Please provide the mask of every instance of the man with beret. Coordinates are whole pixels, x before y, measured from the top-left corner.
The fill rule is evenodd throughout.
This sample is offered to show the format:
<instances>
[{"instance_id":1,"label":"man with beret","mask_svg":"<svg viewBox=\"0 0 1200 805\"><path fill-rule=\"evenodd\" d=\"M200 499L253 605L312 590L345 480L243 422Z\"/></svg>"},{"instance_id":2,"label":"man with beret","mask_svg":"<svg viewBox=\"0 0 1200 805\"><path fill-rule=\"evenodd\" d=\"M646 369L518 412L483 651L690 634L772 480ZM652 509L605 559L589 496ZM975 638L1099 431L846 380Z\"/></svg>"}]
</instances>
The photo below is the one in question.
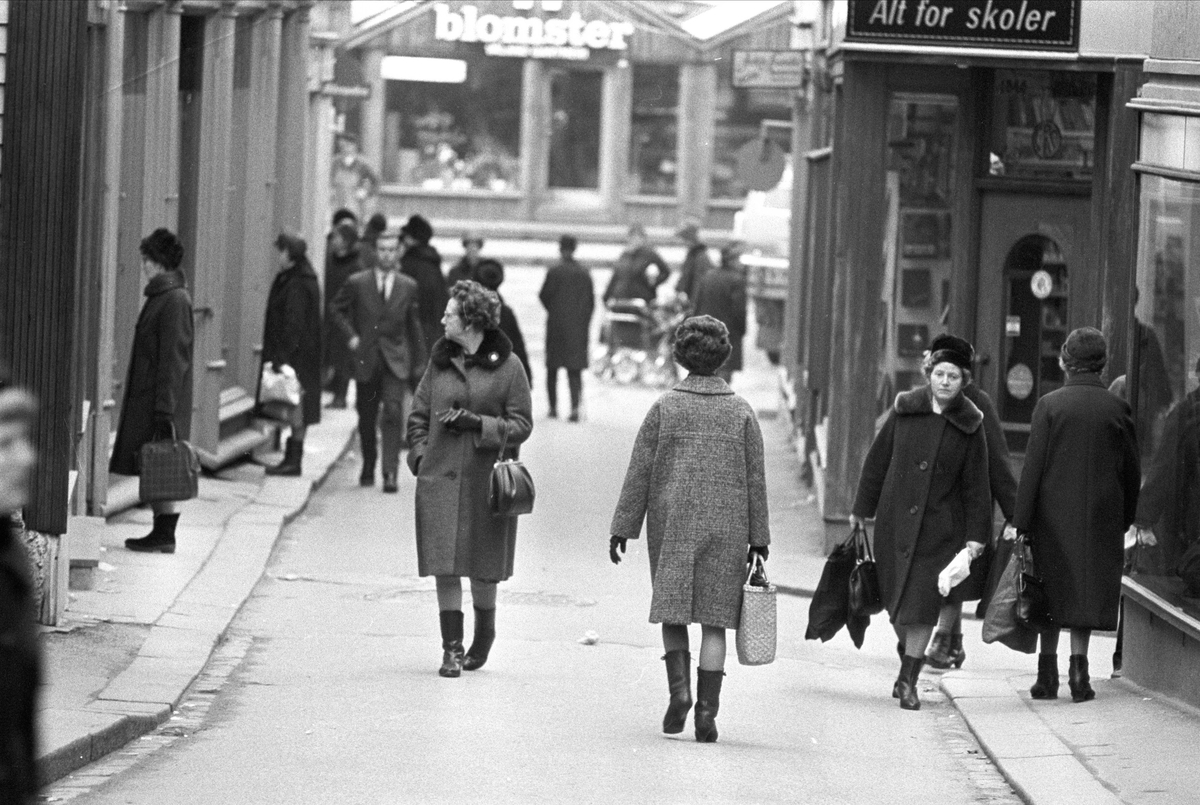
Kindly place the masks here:
<instances>
[{"instance_id":1,"label":"man with beret","mask_svg":"<svg viewBox=\"0 0 1200 805\"><path fill-rule=\"evenodd\" d=\"M441 319L449 299L448 288L441 268L442 258L430 241L433 235L433 227L423 216L414 213L399 231L405 248L400 263L400 272L416 281L418 288L418 306L424 340L422 347L424 354L428 356L433 345L443 334ZM424 369L423 365L415 377L418 381Z\"/></svg>"}]
</instances>

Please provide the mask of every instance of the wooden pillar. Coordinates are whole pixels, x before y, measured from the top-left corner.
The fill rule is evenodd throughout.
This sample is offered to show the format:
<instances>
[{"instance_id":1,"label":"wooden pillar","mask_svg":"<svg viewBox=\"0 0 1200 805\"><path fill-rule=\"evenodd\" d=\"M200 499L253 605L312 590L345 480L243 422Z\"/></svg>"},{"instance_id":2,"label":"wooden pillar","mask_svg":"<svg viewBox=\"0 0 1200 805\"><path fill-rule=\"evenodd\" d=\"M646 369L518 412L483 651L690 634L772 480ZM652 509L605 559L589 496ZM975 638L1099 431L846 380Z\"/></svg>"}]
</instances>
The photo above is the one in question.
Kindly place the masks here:
<instances>
[{"instance_id":1,"label":"wooden pillar","mask_svg":"<svg viewBox=\"0 0 1200 805\"><path fill-rule=\"evenodd\" d=\"M603 79L603 97L600 167L600 192L611 220L621 222L625 221L624 199L630 152L629 148L632 108L632 68L627 63L605 71Z\"/></svg>"},{"instance_id":2,"label":"wooden pillar","mask_svg":"<svg viewBox=\"0 0 1200 805\"><path fill-rule=\"evenodd\" d=\"M718 73L714 63L686 63L681 66L679 92L679 112L677 147L677 206L681 217L694 216L703 220L706 216L711 187L715 125L713 110L716 102Z\"/></svg>"},{"instance_id":3,"label":"wooden pillar","mask_svg":"<svg viewBox=\"0 0 1200 805\"><path fill-rule=\"evenodd\" d=\"M310 184L305 196L309 205L306 215L309 252L324 293L325 234L329 230L332 210L329 201L331 188L330 173L330 160L334 150L335 109L332 98L322 92L325 84L333 81L334 49L338 36L331 32L315 32L310 35L310 57L315 68L308 87L308 116L306 122L308 133L308 158L306 167L310 176Z\"/></svg>"},{"instance_id":4,"label":"wooden pillar","mask_svg":"<svg viewBox=\"0 0 1200 805\"><path fill-rule=\"evenodd\" d=\"M143 204L141 229L146 234L161 226L179 232L179 102L178 98L182 4L175 0L148 13L147 62L145 96L145 122L139 135L144 137L143 160Z\"/></svg>"},{"instance_id":5,"label":"wooden pillar","mask_svg":"<svg viewBox=\"0 0 1200 805\"><path fill-rule=\"evenodd\" d=\"M797 382L800 354L802 313L804 306L805 275L802 267L804 262L805 226L807 218L808 161L805 155L812 146L812 134L810 106L806 93L802 90L793 95L791 153L793 175L790 206L788 258L789 262L788 283L781 360L795 386Z\"/></svg>"},{"instance_id":6,"label":"wooden pillar","mask_svg":"<svg viewBox=\"0 0 1200 805\"><path fill-rule=\"evenodd\" d=\"M520 215L527 220L532 220L547 186L550 119L550 98L542 63L536 59L526 59L523 64L520 139L521 187L523 195Z\"/></svg>"},{"instance_id":7,"label":"wooden pillar","mask_svg":"<svg viewBox=\"0 0 1200 805\"><path fill-rule=\"evenodd\" d=\"M386 83L381 74L381 66L383 58L386 54L380 49L372 47L363 54L363 78L370 89L370 96L364 100L362 107L362 126L360 148L363 157L373 168L380 169L382 165L381 159L384 133L384 124L386 97Z\"/></svg>"},{"instance_id":8,"label":"wooden pillar","mask_svg":"<svg viewBox=\"0 0 1200 805\"><path fill-rule=\"evenodd\" d=\"M303 234L305 201L311 191L306 180L305 166L309 164L311 156L307 151L307 82L309 21L307 8L302 8L285 15L280 36L280 61L278 83L278 108L276 170L275 230Z\"/></svg>"}]
</instances>

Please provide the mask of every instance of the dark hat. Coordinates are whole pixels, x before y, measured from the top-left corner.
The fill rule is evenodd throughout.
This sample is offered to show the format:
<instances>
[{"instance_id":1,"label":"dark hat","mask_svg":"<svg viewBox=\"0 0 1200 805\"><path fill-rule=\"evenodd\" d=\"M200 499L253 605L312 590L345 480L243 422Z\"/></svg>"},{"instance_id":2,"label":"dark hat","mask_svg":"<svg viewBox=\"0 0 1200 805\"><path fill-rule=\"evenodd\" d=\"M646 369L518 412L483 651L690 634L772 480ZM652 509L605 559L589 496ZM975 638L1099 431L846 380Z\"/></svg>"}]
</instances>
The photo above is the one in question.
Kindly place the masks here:
<instances>
[{"instance_id":1,"label":"dark hat","mask_svg":"<svg viewBox=\"0 0 1200 805\"><path fill-rule=\"evenodd\" d=\"M954 350L967 356L968 363L974 360L974 349L971 343L959 337L947 333L943 333L935 337L929 344L928 349L931 354L943 350Z\"/></svg>"},{"instance_id":2,"label":"dark hat","mask_svg":"<svg viewBox=\"0 0 1200 805\"><path fill-rule=\"evenodd\" d=\"M332 225L337 226L342 220L348 220L357 223L358 219L354 213L348 209L343 207L334 212L332 219Z\"/></svg>"},{"instance_id":3,"label":"dark hat","mask_svg":"<svg viewBox=\"0 0 1200 805\"><path fill-rule=\"evenodd\" d=\"M140 253L146 258L169 270L175 269L181 264L184 253L183 247L176 235L166 228L158 228L140 242Z\"/></svg>"},{"instance_id":4,"label":"dark hat","mask_svg":"<svg viewBox=\"0 0 1200 805\"><path fill-rule=\"evenodd\" d=\"M1103 369L1107 361L1107 347L1105 338L1100 331L1092 327L1082 327L1074 330L1068 335L1061 348L1061 356L1068 369L1074 372L1098 372Z\"/></svg>"},{"instance_id":5,"label":"dark hat","mask_svg":"<svg viewBox=\"0 0 1200 805\"><path fill-rule=\"evenodd\" d=\"M970 371L972 367L972 356L969 354L957 349L944 348L932 352L930 358L929 367L933 367L940 363L948 362L966 371Z\"/></svg>"},{"instance_id":6,"label":"dark hat","mask_svg":"<svg viewBox=\"0 0 1200 805\"><path fill-rule=\"evenodd\" d=\"M349 220L343 220L337 224L334 228L337 234L344 240L346 244L352 246L357 243L359 236L357 228L353 222Z\"/></svg>"},{"instance_id":7,"label":"dark hat","mask_svg":"<svg viewBox=\"0 0 1200 805\"><path fill-rule=\"evenodd\" d=\"M489 290L496 291L504 280L504 270L501 264L495 260L491 259L485 259L480 261L476 268L476 278L479 283Z\"/></svg>"},{"instance_id":8,"label":"dark hat","mask_svg":"<svg viewBox=\"0 0 1200 805\"><path fill-rule=\"evenodd\" d=\"M306 257L307 247L306 241L303 238L285 233L280 233L277 237L275 243L275 247L279 250L287 253L290 259L294 262L302 260Z\"/></svg>"},{"instance_id":9,"label":"dark hat","mask_svg":"<svg viewBox=\"0 0 1200 805\"><path fill-rule=\"evenodd\" d=\"M559 247L560 251L573 253L577 247L577 240L574 236L568 235L562 235L559 240Z\"/></svg>"},{"instance_id":10,"label":"dark hat","mask_svg":"<svg viewBox=\"0 0 1200 805\"><path fill-rule=\"evenodd\" d=\"M686 240L695 240L699 238L699 222L693 219L689 219L682 223L682 225L676 230L675 235L681 239Z\"/></svg>"},{"instance_id":11,"label":"dark hat","mask_svg":"<svg viewBox=\"0 0 1200 805\"><path fill-rule=\"evenodd\" d=\"M419 242L424 244L429 242L433 235L433 229L431 225L425 218L418 214L414 214L408 220L401 229L402 234L410 236Z\"/></svg>"},{"instance_id":12,"label":"dark hat","mask_svg":"<svg viewBox=\"0 0 1200 805\"><path fill-rule=\"evenodd\" d=\"M388 220L384 214L378 212L371 215L366 224L367 229L380 233L386 231L388 226Z\"/></svg>"}]
</instances>

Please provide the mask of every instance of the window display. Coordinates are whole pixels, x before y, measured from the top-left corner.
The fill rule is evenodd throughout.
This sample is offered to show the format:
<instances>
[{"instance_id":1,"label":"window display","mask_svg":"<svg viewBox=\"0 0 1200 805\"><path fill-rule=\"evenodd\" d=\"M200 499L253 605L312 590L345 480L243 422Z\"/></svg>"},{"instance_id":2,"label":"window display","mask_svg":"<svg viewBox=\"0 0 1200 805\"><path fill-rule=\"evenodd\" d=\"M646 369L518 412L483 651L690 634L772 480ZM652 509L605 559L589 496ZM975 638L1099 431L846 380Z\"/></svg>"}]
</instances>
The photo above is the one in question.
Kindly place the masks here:
<instances>
[{"instance_id":1,"label":"window display","mask_svg":"<svg viewBox=\"0 0 1200 805\"><path fill-rule=\"evenodd\" d=\"M633 94L630 145L629 173L627 192L634 195L675 196L676 188L679 85L679 68L674 65L639 65L632 67Z\"/></svg>"},{"instance_id":2,"label":"window display","mask_svg":"<svg viewBox=\"0 0 1200 805\"><path fill-rule=\"evenodd\" d=\"M764 120L791 121L791 103L788 89L733 88L731 66L726 64L721 73L718 83L715 118L711 197L715 199L743 199L749 189L738 173L738 155L743 148L759 148L764 133L762 124ZM785 128L767 130L765 135L784 152L790 151L790 131Z\"/></svg>"},{"instance_id":3,"label":"window display","mask_svg":"<svg viewBox=\"0 0 1200 805\"><path fill-rule=\"evenodd\" d=\"M1093 170L1096 91L1095 74L1060 71L997 70L993 107L990 175L1042 179L1090 179Z\"/></svg>"}]
</instances>

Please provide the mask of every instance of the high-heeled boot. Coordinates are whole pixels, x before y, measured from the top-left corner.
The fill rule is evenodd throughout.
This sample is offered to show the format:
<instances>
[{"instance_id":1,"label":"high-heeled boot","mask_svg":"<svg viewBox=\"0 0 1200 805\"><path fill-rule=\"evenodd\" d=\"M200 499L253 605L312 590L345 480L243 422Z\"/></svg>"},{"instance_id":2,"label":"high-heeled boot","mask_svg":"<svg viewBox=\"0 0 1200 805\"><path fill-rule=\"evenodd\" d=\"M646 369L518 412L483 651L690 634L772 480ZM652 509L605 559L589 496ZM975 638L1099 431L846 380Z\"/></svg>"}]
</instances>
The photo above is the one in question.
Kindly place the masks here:
<instances>
[{"instance_id":1,"label":"high-heeled boot","mask_svg":"<svg viewBox=\"0 0 1200 805\"><path fill-rule=\"evenodd\" d=\"M698 669L697 691L694 715L695 736L698 742L717 742L718 734L715 719L719 710L719 702L724 672Z\"/></svg>"},{"instance_id":2,"label":"high-heeled boot","mask_svg":"<svg viewBox=\"0 0 1200 805\"><path fill-rule=\"evenodd\" d=\"M463 636L463 613L457 609L453 611L441 611L439 614L442 639L443 659L439 672L441 677L460 677L464 659Z\"/></svg>"},{"instance_id":3,"label":"high-heeled boot","mask_svg":"<svg viewBox=\"0 0 1200 805\"><path fill-rule=\"evenodd\" d=\"M896 685L896 692L900 701L900 708L907 710L919 710L921 705L917 687L917 682L921 668L924 663L924 658L905 655L902 661L900 675Z\"/></svg>"},{"instance_id":4,"label":"high-heeled boot","mask_svg":"<svg viewBox=\"0 0 1200 805\"><path fill-rule=\"evenodd\" d=\"M691 709L693 704L690 675L690 653L685 650L673 650L667 652L662 659L665 661L670 697L669 705L663 719L663 732L667 734L677 734L683 731L688 713Z\"/></svg>"},{"instance_id":5,"label":"high-heeled boot","mask_svg":"<svg viewBox=\"0 0 1200 805\"><path fill-rule=\"evenodd\" d=\"M951 634L950 645L951 665L957 669L961 669L966 657L966 653L963 647L963 636L961 633Z\"/></svg>"},{"instance_id":6,"label":"high-heeled boot","mask_svg":"<svg viewBox=\"0 0 1200 805\"><path fill-rule=\"evenodd\" d=\"M1056 654L1038 654L1038 675L1037 679L1030 689L1031 699L1056 699L1058 695L1059 679Z\"/></svg>"},{"instance_id":7,"label":"high-heeled boot","mask_svg":"<svg viewBox=\"0 0 1200 805\"><path fill-rule=\"evenodd\" d=\"M464 658L463 669L469 671L473 671L482 667L486 662L495 638L495 608L488 610L484 610L474 607L475 620L473 641Z\"/></svg>"},{"instance_id":8,"label":"high-heeled boot","mask_svg":"<svg viewBox=\"0 0 1200 805\"><path fill-rule=\"evenodd\" d=\"M1069 675L1068 680L1073 702L1077 703L1091 700L1095 698L1095 692L1090 684L1088 660L1087 656L1082 654L1072 654L1069 658Z\"/></svg>"},{"instance_id":9,"label":"high-heeled boot","mask_svg":"<svg viewBox=\"0 0 1200 805\"><path fill-rule=\"evenodd\" d=\"M293 477L300 476L302 472L302 463L304 443L302 439L297 439L289 437L285 445L285 455L280 464L266 468L265 474L271 476L284 476Z\"/></svg>"},{"instance_id":10,"label":"high-heeled boot","mask_svg":"<svg viewBox=\"0 0 1200 805\"><path fill-rule=\"evenodd\" d=\"M951 635L947 632L935 631L925 654L925 663L935 669L949 669L954 659L951 649Z\"/></svg>"}]
</instances>

